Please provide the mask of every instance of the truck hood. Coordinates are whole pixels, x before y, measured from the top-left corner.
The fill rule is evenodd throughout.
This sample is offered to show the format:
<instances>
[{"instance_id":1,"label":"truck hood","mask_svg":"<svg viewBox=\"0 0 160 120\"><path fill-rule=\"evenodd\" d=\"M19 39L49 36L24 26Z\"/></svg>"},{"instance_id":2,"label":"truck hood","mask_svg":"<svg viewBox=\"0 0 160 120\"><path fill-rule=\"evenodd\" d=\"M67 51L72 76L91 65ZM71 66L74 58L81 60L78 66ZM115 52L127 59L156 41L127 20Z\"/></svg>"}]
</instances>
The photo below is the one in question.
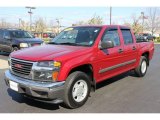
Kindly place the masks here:
<instances>
[{"instance_id":1,"label":"truck hood","mask_svg":"<svg viewBox=\"0 0 160 120\"><path fill-rule=\"evenodd\" d=\"M74 55L75 52L85 51L90 48L89 47L75 46L58 45L41 45L43 46L38 46L27 48L21 50L15 51L17 52L12 52L10 56L14 58L25 60L32 61L39 61L52 60L57 57L59 57L63 55L67 55L70 54Z\"/></svg>"}]
</instances>

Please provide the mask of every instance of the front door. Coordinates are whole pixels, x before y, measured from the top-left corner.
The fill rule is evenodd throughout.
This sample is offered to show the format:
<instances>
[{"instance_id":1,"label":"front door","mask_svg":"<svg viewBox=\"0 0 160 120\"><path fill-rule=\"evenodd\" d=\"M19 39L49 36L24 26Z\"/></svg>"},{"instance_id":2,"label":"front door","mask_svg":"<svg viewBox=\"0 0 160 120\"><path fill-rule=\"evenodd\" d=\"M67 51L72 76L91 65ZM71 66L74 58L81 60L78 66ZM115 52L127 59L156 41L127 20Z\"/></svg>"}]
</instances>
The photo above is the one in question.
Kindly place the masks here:
<instances>
[{"instance_id":1,"label":"front door","mask_svg":"<svg viewBox=\"0 0 160 120\"><path fill-rule=\"evenodd\" d=\"M5 50L7 52L11 52L11 51L12 47L11 49L12 43L11 45L12 42L10 38L11 38L9 33L10 32L6 30L5 32L4 30L4 34L3 38ZM6 40L6 38L7 38L7 39ZM9 38L9 39L8 40L8 38Z\"/></svg>"},{"instance_id":2,"label":"front door","mask_svg":"<svg viewBox=\"0 0 160 120\"><path fill-rule=\"evenodd\" d=\"M3 30L0 30L0 50L3 51L5 47L4 47L3 34Z\"/></svg>"}]
</instances>

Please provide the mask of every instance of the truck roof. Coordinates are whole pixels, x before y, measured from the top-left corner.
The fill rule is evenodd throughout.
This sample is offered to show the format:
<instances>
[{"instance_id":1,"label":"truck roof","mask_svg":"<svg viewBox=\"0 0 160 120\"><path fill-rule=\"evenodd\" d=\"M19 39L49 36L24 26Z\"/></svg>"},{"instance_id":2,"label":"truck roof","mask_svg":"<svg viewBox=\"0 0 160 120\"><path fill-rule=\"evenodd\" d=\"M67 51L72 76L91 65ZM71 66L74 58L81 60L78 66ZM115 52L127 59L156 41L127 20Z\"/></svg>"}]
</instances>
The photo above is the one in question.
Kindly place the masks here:
<instances>
[{"instance_id":1,"label":"truck roof","mask_svg":"<svg viewBox=\"0 0 160 120\"><path fill-rule=\"evenodd\" d=\"M81 25L77 26L72 26L75 27L120 27L128 29L130 29L130 27L123 25Z\"/></svg>"},{"instance_id":2,"label":"truck roof","mask_svg":"<svg viewBox=\"0 0 160 120\"><path fill-rule=\"evenodd\" d=\"M24 30L16 28L0 28L0 30L4 30L13 31L24 31Z\"/></svg>"}]
</instances>

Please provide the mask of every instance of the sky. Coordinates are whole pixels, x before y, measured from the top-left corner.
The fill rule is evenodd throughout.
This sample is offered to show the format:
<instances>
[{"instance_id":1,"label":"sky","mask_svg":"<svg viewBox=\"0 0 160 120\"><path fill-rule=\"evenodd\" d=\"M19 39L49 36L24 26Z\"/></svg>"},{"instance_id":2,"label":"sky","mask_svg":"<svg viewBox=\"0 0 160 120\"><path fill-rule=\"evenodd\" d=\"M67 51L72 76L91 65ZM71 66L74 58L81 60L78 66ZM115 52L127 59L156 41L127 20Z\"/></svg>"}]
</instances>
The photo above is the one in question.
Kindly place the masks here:
<instances>
[{"instance_id":1,"label":"sky","mask_svg":"<svg viewBox=\"0 0 160 120\"><path fill-rule=\"evenodd\" d=\"M101 16L103 18L104 24L109 24L109 13L110 8L108 7L35 7L37 8L33 10L32 21L34 22L39 17L43 17L48 23L52 21L52 22L56 24L55 19L58 18L60 19L61 25L65 26L67 27L72 25L72 24L82 20L87 20L96 14L97 15ZM131 22L131 17L133 14L139 16L141 15L141 11L142 12L146 13L144 12L148 9L145 7L112 7L112 22L118 24L122 24L125 22ZM7 22L16 23L18 24L20 18L25 21L28 21L29 23L29 18L28 9L27 9L24 7L0 7L0 19L5 19Z\"/></svg>"}]
</instances>

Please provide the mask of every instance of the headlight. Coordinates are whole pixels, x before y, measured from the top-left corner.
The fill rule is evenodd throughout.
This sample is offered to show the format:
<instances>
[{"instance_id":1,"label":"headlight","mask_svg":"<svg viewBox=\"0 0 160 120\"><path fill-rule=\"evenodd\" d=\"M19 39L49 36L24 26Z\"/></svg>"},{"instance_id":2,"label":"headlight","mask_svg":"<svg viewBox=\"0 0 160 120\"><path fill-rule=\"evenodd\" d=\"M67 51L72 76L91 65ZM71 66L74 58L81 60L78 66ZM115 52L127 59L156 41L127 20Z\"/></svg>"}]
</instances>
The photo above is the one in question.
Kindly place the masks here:
<instances>
[{"instance_id":1,"label":"headlight","mask_svg":"<svg viewBox=\"0 0 160 120\"><path fill-rule=\"evenodd\" d=\"M26 43L20 43L20 48L25 48L30 46Z\"/></svg>"},{"instance_id":2,"label":"headlight","mask_svg":"<svg viewBox=\"0 0 160 120\"><path fill-rule=\"evenodd\" d=\"M33 77L34 75L33 79L43 81L56 81L58 77L59 72L61 65L61 63L56 61L46 61L44 62L38 62L37 65L36 64L33 68Z\"/></svg>"}]
</instances>

